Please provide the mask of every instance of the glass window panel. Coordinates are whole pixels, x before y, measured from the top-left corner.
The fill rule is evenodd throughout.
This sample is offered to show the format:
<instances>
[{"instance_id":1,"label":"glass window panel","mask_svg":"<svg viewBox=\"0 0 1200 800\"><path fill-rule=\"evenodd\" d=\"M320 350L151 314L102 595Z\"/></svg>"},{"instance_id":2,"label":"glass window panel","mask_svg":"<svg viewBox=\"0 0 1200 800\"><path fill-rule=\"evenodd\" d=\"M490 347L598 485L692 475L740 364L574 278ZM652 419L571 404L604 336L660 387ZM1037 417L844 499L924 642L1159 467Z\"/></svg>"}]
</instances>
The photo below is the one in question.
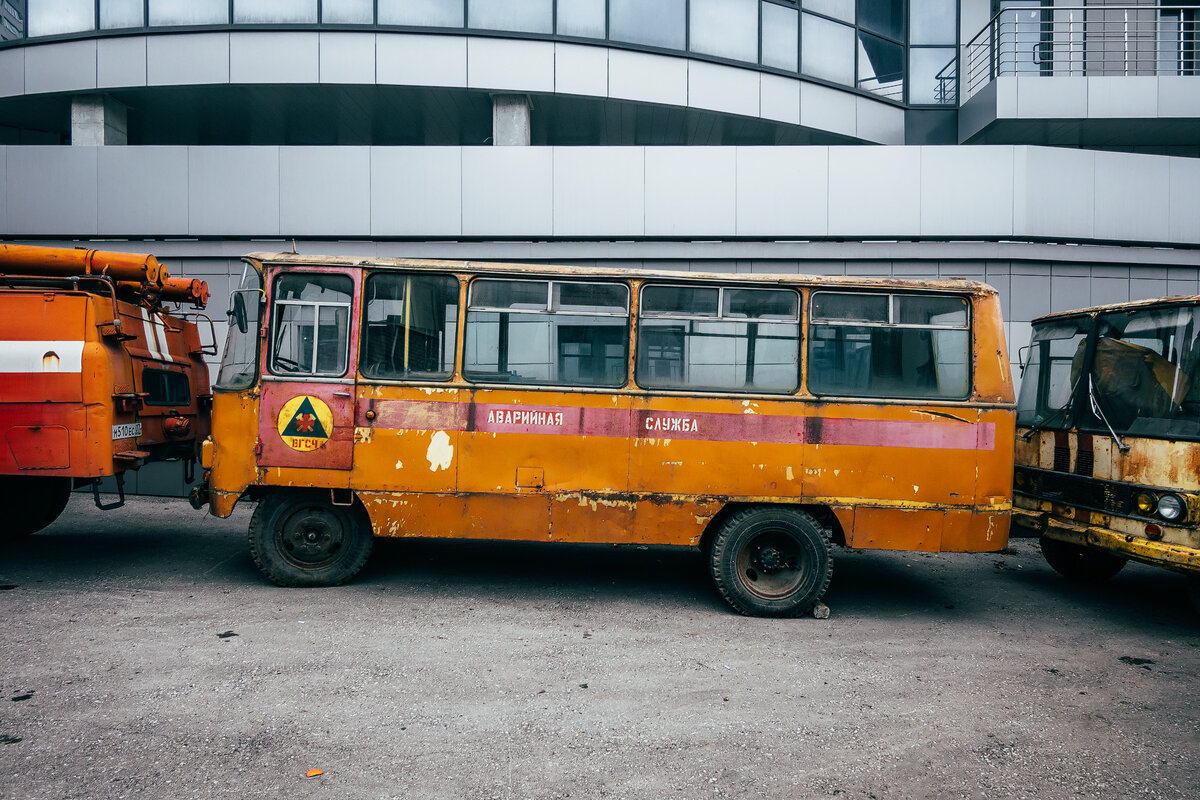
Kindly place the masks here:
<instances>
[{"instance_id":1,"label":"glass window panel","mask_svg":"<svg viewBox=\"0 0 1200 800\"><path fill-rule=\"evenodd\" d=\"M795 291L786 290L734 289L728 288L724 290L724 301L723 316L741 318L797 320L798 314L799 296Z\"/></svg>"},{"instance_id":2,"label":"glass window panel","mask_svg":"<svg viewBox=\"0 0 1200 800\"><path fill-rule=\"evenodd\" d=\"M921 325L943 327L967 327L967 302L964 298L952 297L908 295L895 295L894 300L896 309L895 322L904 325Z\"/></svg>"},{"instance_id":3,"label":"glass window panel","mask_svg":"<svg viewBox=\"0 0 1200 800\"><path fill-rule=\"evenodd\" d=\"M859 294L820 292L813 295L812 304L812 316L813 320L885 323L889 322L889 294Z\"/></svg>"},{"instance_id":4,"label":"glass window panel","mask_svg":"<svg viewBox=\"0 0 1200 800\"><path fill-rule=\"evenodd\" d=\"M758 0L691 0L690 15L690 49L695 52L736 60L755 63L758 59Z\"/></svg>"},{"instance_id":5,"label":"glass window panel","mask_svg":"<svg viewBox=\"0 0 1200 800\"><path fill-rule=\"evenodd\" d=\"M322 20L327 23L342 24L371 24L374 20L374 0L323 0L321 6Z\"/></svg>"},{"instance_id":6,"label":"glass window panel","mask_svg":"<svg viewBox=\"0 0 1200 800\"><path fill-rule=\"evenodd\" d=\"M1017 412L1017 424L1028 425L1034 424L1065 430L1072 425L1069 406L1076 383L1081 373L1087 335L1092 325L1092 319L1085 317L1054 321L1037 326L1033 331L1021 384Z\"/></svg>"},{"instance_id":7,"label":"glass window panel","mask_svg":"<svg viewBox=\"0 0 1200 800\"><path fill-rule=\"evenodd\" d=\"M349 328L348 321L353 282L348 276L308 273L293 273L280 277L276 283L273 341L270 365L273 373L290 375L303 374L343 375L346 370Z\"/></svg>"},{"instance_id":8,"label":"glass window panel","mask_svg":"<svg viewBox=\"0 0 1200 800\"><path fill-rule=\"evenodd\" d=\"M227 0L149 0L149 26L159 26L225 24L229 22L229 5Z\"/></svg>"},{"instance_id":9,"label":"glass window panel","mask_svg":"<svg viewBox=\"0 0 1200 800\"><path fill-rule=\"evenodd\" d=\"M95 0L33 0L29 3L28 14L28 36L33 37L56 35L95 29Z\"/></svg>"},{"instance_id":10,"label":"glass window panel","mask_svg":"<svg viewBox=\"0 0 1200 800\"><path fill-rule=\"evenodd\" d=\"M515 31L535 33L551 33L553 29L553 0L470 0L468 8L468 26L475 29Z\"/></svg>"},{"instance_id":11,"label":"glass window panel","mask_svg":"<svg viewBox=\"0 0 1200 800\"><path fill-rule=\"evenodd\" d=\"M605 38L605 0L558 0L557 13L557 31L560 35L602 39Z\"/></svg>"},{"instance_id":12,"label":"glass window panel","mask_svg":"<svg viewBox=\"0 0 1200 800\"><path fill-rule=\"evenodd\" d=\"M796 323L741 321L643 318L639 326L637 370L638 384L647 388L781 393L793 392L798 386L799 329Z\"/></svg>"},{"instance_id":13,"label":"glass window panel","mask_svg":"<svg viewBox=\"0 0 1200 800\"><path fill-rule=\"evenodd\" d=\"M957 53L957 48L911 48L909 52L910 63L909 84L909 103L914 104L925 104L952 105L957 102L957 70L955 61Z\"/></svg>"},{"instance_id":14,"label":"glass window panel","mask_svg":"<svg viewBox=\"0 0 1200 800\"><path fill-rule=\"evenodd\" d=\"M555 311L572 312L628 314L628 287L618 284L591 284L554 282L554 307Z\"/></svg>"},{"instance_id":15,"label":"glass window panel","mask_svg":"<svg viewBox=\"0 0 1200 800\"><path fill-rule=\"evenodd\" d=\"M599 386L613 387L622 386L626 381L628 322L626 317L574 315L556 315L548 313L516 313L496 311L470 311L466 319L463 375L472 381L548 385Z\"/></svg>"},{"instance_id":16,"label":"glass window panel","mask_svg":"<svg viewBox=\"0 0 1200 800\"><path fill-rule=\"evenodd\" d=\"M772 3L762 3L762 63L767 66L793 71L798 70L798 14L796 10Z\"/></svg>"},{"instance_id":17,"label":"glass window panel","mask_svg":"<svg viewBox=\"0 0 1200 800\"><path fill-rule=\"evenodd\" d=\"M904 0L857 0L857 20L860 27L896 40L902 40L904 33Z\"/></svg>"},{"instance_id":18,"label":"glass window panel","mask_svg":"<svg viewBox=\"0 0 1200 800\"><path fill-rule=\"evenodd\" d=\"M234 23L243 23L315 24L317 20L317 0L234 0Z\"/></svg>"},{"instance_id":19,"label":"glass window panel","mask_svg":"<svg viewBox=\"0 0 1200 800\"><path fill-rule=\"evenodd\" d=\"M912 328L813 325L809 338L808 387L814 394L879 397L965 399L969 390L969 332L965 330L943 330Z\"/></svg>"},{"instance_id":20,"label":"glass window panel","mask_svg":"<svg viewBox=\"0 0 1200 800\"><path fill-rule=\"evenodd\" d=\"M853 23L855 18L855 0L803 0L802 5L803 9Z\"/></svg>"},{"instance_id":21,"label":"glass window panel","mask_svg":"<svg viewBox=\"0 0 1200 800\"><path fill-rule=\"evenodd\" d=\"M654 0L650 2L643 0L610 0L610 37L614 40L678 50L683 50L685 46L685 30L686 8L685 0Z\"/></svg>"},{"instance_id":22,"label":"glass window panel","mask_svg":"<svg viewBox=\"0 0 1200 800\"><path fill-rule=\"evenodd\" d=\"M801 70L803 74L850 86L854 84L854 28L805 13L802 25Z\"/></svg>"},{"instance_id":23,"label":"glass window panel","mask_svg":"<svg viewBox=\"0 0 1200 800\"><path fill-rule=\"evenodd\" d=\"M464 21L462 0L378 0L378 22L382 25L390 25L432 27L462 27Z\"/></svg>"},{"instance_id":24,"label":"glass window panel","mask_svg":"<svg viewBox=\"0 0 1200 800\"><path fill-rule=\"evenodd\" d=\"M115 29L139 27L144 26L144 7L143 0L102 0L100 7L100 28L105 29Z\"/></svg>"},{"instance_id":25,"label":"glass window panel","mask_svg":"<svg viewBox=\"0 0 1200 800\"><path fill-rule=\"evenodd\" d=\"M708 287L650 286L643 289L641 305L642 314L672 314L684 316L710 316L714 317L718 315L719 289Z\"/></svg>"},{"instance_id":26,"label":"glass window panel","mask_svg":"<svg viewBox=\"0 0 1200 800\"><path fill-rule=\"evenodd\" d=\"M486 279L474 281L471 285L470 304L472 308L490 308L524 310L546 310L549 294L549 283L545 281L515 281Z\"/></svg>"},{"instance_id":27,"label":"glass window panel","mask_svg":"<svg viewBox=\"0 0 1200 800\"><path fill-rule=\"evenodd\" d=\"M415 378L448 379L453 373L454 366L459 288L457 279L449 276L407 275L376 273L368 278L366 286L366 317L362 337L361 372L368 377L387 379Z\"/></svg>"},{"instance_id":28,"label":"glass window panel","mask_svg":"<svg viewBox=\"0 0 1200 800\"><path fill-rule=\"evenodd\" d=\"M957 7L956 0L910 0L910 27L909 32L910 44L957 44Z\"/></svg>"},{"instance_id":29,"label":"glass window panel","mask_svg":"<svg viewBox=\"0 0 1200 800\"><path fill-rule=\"evenodd\" d=\"M259 321L261 306L261 279L257 271L246 264L240 286L231 295L227 315L229 320L220 367L215 386L224 389L243 389L253 384L258 372ZM237 323L244 315L245 322L242 326Z\"/></svg>"},{"instance_id":30,"label":"glass window panel","mask_svg":"<svg viewBox=\"0 0 1200 800\"><path fill-rule=\"evenodd\" d=\"M903 100L904 80L904 48L900 45L870 34L859 31L858 68L858 87L883 97L899 101Z\"/></svg>"}]
</instances>

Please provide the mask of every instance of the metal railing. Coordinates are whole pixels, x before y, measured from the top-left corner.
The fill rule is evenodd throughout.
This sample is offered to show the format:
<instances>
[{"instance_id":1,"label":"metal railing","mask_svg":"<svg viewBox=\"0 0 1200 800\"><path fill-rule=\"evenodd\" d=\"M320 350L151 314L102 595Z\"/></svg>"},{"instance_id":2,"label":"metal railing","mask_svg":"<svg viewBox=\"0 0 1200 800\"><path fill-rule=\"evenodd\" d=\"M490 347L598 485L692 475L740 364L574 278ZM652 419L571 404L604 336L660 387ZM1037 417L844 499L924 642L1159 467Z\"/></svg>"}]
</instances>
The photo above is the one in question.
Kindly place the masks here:
<instances>
[{"instance_id":1,"label":"metal railing","mask_svg":"<svg viewBox=\"0 0 1200 800\"><path fill-rule=\"evenodd\" d=\"M962 97L968 99L998 76L1131 76L1200 75L1200 6L1106 5L1008 8L1001 11L964 48Z\"/></svg>"}]
</instances>

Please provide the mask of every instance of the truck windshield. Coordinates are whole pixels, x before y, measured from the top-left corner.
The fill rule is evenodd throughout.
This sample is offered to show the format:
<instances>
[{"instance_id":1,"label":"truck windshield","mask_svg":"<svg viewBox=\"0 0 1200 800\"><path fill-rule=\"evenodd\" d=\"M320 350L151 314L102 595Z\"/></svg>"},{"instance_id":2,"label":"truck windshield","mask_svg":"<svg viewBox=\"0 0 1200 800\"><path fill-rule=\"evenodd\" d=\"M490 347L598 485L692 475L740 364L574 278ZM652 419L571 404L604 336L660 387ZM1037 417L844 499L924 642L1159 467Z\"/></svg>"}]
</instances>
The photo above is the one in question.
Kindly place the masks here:
<instances>
[{"instance_id":1,"label":"truck windshield","mask_svg":"<svg viewBox=\"0 0 1200 800\"><path fill-rule=\"evenodd\" d=\"M1034 327L1030 348L1022 377L1017 416L1018 425L1063 429L1070 427L1071 406L1073 402L1073 389L1079 383L1087 336L1092 321L1090 317L1076 317L1047 322Z\"/></svg>"},{"instance_id":2,"label":"truck windshield","mask_svg":"<svg viewBox=\"0 0 1200 800\"><path fill-rule=\"evenodd\" d=\"M258 370L258 352L262 290L261 276L253 266L246 263L239 288L232 293L228 313L228 332L219 372L214 388L224 390L239 390L247 388L255 382Z\"/></svg>"},{"instance_id":3,"label":"truck windshield","mask_svg":"<svg viewBox=\"0 0 1200 800\"><path fill-rule=\"evenodd\" d=\"M1200 326L1197 319L1200 310L1193 306L1131 309L1103 314L1097 318L1095 350L1090 372L1096 402L1104 416L1117 432L1138 436L1176 438L1200 438L1200 389L1194 380L1200 360ZM1089 408L1079 425L1089 429L1102 429L1104 424Z\"/></svg>"}]
</instances>

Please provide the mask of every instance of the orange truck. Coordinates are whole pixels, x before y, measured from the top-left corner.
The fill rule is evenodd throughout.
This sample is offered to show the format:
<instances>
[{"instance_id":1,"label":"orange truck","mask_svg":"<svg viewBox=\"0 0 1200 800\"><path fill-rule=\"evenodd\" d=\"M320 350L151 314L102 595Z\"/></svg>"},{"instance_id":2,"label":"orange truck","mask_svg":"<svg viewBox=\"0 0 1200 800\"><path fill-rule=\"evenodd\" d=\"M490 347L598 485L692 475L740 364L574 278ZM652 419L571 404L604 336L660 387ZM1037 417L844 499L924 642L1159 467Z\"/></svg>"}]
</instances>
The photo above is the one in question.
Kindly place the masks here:
<instances>
[{"instance_id":1,"label":"orange truck","mask_svg":"<svg viewBox=\"0 0 1200 800\"><path fill-rule=\"evenodd\" d=\"M91 486L96 505L104 510L124 504L124 473L153 461L181 460L190 482L199 441L208 435L212 398L204 355L216 353L210 336L208 345L202 344L199 323L212 321L199 314L182 315L167 308L167 302L204 308L209 290L203 281L175 278L151 255L0 244L0 504L6 516L0 538L10 540L36 532L53 522L65 508L71 489ZM99 492L101 478L115 477L118 501L102 504Z\"/></svg>"}]
</instances>

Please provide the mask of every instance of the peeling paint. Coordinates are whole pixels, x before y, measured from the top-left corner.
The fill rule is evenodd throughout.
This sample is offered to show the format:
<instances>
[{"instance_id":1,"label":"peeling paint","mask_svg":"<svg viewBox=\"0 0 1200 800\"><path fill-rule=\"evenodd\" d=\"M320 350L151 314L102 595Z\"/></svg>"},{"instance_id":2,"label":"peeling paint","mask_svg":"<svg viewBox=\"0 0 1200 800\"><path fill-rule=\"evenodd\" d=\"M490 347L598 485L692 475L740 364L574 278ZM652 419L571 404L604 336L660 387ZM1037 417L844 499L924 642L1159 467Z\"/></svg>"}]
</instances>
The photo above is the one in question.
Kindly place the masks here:
<instances>
[{"instance_id":1,"label":"peeling paint","mask_svg":"<svg viewBox=\"0 0 1200 800\"><path fill-rule=\"evenodd\" d=\"M426 453L426 457L430 465L430 471L434 472L449 468L453 459L453 446L448 435L445 431L437 431L432 437Z\"/></svg>"},{"instance_id":2,"label":"peeling paint","mask_svg":"<svg viewBox=\"0 0 1200 800\"><path fill-rule=\"evenodd\" d=\"M786 466L786 474L787 480L791 481L795 479L793 469L791 466Z\"/></svg>"},{"instance_id":3,"label":"peeling paint","mask_svg":"<svg viewBox=\"0 0 1200 800\"><path fill-rule=\"evenodd\" d=\"M401 460L398 460L395 465L395 469L397 470L401 470L403 468L403 464Z\"/></svg>"}]
</instances>

